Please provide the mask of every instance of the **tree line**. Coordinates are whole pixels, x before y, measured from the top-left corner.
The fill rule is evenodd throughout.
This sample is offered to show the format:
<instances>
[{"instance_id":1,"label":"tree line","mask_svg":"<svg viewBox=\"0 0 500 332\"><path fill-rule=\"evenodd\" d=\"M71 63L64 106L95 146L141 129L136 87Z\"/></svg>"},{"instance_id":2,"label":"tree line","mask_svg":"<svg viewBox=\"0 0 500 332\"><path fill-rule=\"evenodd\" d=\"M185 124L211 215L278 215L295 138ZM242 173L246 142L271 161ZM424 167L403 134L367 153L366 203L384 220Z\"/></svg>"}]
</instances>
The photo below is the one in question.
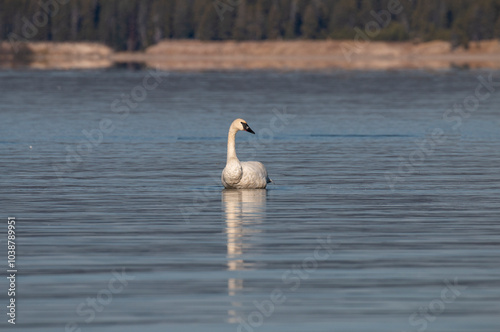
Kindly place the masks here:
<instances>
[{"instance_id":1,"label":"tree line","mask_svg":"<svg viewBox=\"0 0 500 332\"><path fill-rule=\"evenodd\" d=\"M0 39L9 40L54 41L95 41L102 42L117 50L141 50L164 39L235 40L352 39L360 29L367 32L372 40L402 41L406 40L425 41L440 39L449 41L454 45L467 45L471 41L500 38L500 0L276 0L0 0Z\"/></svg>"}]
</instances>

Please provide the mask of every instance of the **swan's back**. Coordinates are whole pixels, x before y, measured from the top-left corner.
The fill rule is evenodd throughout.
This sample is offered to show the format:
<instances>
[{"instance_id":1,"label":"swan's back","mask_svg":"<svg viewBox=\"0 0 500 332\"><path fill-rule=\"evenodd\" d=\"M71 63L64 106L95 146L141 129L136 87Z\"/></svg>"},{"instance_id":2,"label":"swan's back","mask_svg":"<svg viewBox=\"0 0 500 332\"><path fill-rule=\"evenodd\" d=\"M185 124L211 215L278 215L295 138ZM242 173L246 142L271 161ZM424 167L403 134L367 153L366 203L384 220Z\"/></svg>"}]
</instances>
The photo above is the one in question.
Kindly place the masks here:
<instances>
[{"instance_id":1,"label":"swan's back","mask_svg":"<svg viewBox=\"0 0 500 332\"><path fill-rule=\"evenodd\" d=\"M247 162L237 162L241 167L241 178L236 183L231 177L231 169L226 168L223 170L221 179L223 184L225 188L230 189L266 189L267 183L271 182L267 174L267 171L265 167L262 163L255 161L249 161Z\"/></svg>"},{"instance_id":2,"label":"swan's back","mask_svg":"<svg viewBox=\"0 0 500 332\"><path fill-rule=\"evenodd\" d=\"M262 189L266 188L266 184L270 182L265 166L261 162L255 161L248 161L246 162L241 162L242 169L243 173L239 185L243 187L240 188L247 188Z\"/></svg>"}]
</instances>

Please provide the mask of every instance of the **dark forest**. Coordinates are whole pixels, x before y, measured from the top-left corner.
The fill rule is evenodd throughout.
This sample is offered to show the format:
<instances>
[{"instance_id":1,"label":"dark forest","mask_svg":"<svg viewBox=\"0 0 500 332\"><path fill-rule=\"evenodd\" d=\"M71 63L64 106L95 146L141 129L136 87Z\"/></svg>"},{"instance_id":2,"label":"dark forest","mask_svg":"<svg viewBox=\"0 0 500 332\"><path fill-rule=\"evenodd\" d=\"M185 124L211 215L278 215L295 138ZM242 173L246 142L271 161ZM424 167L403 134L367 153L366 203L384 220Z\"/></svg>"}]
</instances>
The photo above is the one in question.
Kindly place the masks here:
<instances>
[{"instance_id":1,"label":"dark forest","mask_svg":"<svg viewBox=\"0 0 500 332\"><path fill-rule=\"evenodd\" d=\"M401 41L410 40L415 41L446 40L457 46L478 40L500 38L500 0L444 0L438 1L398 0L40 0L1 0L0 5L0 38L7 40L52 41L95 41L104 43L118 50L141 50L163 39L236 40L350 39L356 35L356 28L365 29L372 22L377 22L381 28L373 40Z\"/></svg>"}]
</instances>

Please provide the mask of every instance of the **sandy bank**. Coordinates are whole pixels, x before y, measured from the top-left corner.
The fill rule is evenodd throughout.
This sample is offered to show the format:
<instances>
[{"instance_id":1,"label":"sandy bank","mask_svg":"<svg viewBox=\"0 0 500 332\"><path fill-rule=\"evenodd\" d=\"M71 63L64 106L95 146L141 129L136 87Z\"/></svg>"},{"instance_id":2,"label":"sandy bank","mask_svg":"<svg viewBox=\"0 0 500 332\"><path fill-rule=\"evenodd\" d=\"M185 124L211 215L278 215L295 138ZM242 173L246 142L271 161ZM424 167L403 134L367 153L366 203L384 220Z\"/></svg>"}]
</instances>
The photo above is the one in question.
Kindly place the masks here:
<instances>
[{"instance_id":1,"label":"sandy bank","mask_svg":"<svg viewBox=\"0 0 500 332\"><path fill-rule=\"evenodd\" d=\"M109 47L95 43L28 43L20 45L18 53L14 52L10 44L4 42L0 44L0 61L5 68L10 63L24 64L29 67L44 69L105 68L121 63L138 63L151 67L167 70L242 70L263 69L294 70L346 69L386 70L391 69L443 69L453 67L484 68L500 69L500 42L496 40L471 43L469 49L459 48L453 50L448 42L436 41L425 43L399 42L395 43L387 42L319 41L245 41L205 42L190 40L169 40L150 47L144 52L113 52Z\"/></svg>"},{"instance_id":2,"label":"sandy bank","mask_svg":"<svg viewBox=\"0 0 500 332\"><path fill-rule=\"evenodd\" d=\"M331 41L269 41L257 42L253 41L237 42L165 41L146 49L147 65L168 70L169 69L199 70L208 69L256 69L313 70L334 68L335 69L365 69L370 70L430 68L435 69L449 68L454 66L476 68L500 68L500 42L496 40L472 43L469 49L459 48L453 50L448 42L436 41L425 43L399 42L395 43L387 42L373 42ZM122 54L116 54L117 59L123 60L132 55Z\"/></svg>"},{"instance_id":3,"label":"sandy bank","mask_svg":"<svg viewBox=\"0 0 500 332\"><path fill-rule=\"evenodd\" d=\"M74 69L105 68L114 65L110 58L114 50L102 44L81 42L75 43L70 42L64 43L38 42L20 43L16 45L12 45L7 42L0 42L0 67L25 67L41 69Z\"/></svg>"}]
</instances>

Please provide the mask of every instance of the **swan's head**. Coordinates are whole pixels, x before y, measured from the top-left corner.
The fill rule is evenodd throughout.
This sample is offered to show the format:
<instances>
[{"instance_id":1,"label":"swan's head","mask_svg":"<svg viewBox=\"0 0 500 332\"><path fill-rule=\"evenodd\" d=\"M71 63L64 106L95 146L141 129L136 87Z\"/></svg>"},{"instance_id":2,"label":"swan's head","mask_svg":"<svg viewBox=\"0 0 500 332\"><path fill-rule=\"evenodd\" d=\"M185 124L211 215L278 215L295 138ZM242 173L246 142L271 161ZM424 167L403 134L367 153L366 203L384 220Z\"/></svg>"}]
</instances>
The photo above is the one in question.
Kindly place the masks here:
<instances>
[{"instance_id":1,"label":"swan's head","mask_svg":"<svg viewBox=\"0 0 500 332\"><path fill-rule=\"evenodd\" d=\"M234 120L231 126L232 127L233 127L240 131L246 131L250 133L255 134L255 133L249 126L246 121L240 118L239 118L235 120Z\"/></svg>"}]
</instances>

